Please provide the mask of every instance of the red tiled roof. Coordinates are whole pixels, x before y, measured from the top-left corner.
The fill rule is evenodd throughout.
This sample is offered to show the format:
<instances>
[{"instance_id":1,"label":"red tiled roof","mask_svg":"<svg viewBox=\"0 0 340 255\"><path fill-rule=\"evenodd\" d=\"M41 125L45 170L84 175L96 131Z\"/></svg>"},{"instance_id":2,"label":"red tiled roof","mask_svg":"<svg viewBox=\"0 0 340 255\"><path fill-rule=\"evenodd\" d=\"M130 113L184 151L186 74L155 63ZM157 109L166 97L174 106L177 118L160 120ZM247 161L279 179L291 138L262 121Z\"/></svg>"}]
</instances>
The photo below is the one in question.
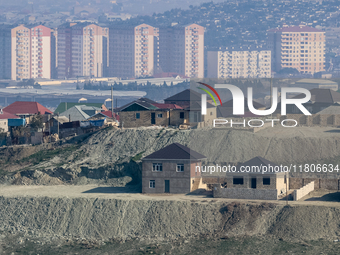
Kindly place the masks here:
<instances>
[{"instance_id":1,"label":"red tiled roof","mask_svg":"<svg viewBox=\"0 0 340 255\"><path fill-rule=\"evenodd\" d=\"M10 113L3 111L2 110L2 114L0 110L0 119L14 119L19 118L19 117Z\"/></svg>"},{"instance_id":2,"label":"red tiled roof","mask_svg":"<svg viewBox=\"0 0 340 255\"><path fill-rule=\"evenodd\" d=\"M286 26L284 27L273 29L268 30L268 32L323 32L323 31L312 27L304 26Z\"/></svg>"},{"instance_id":3,"label":"red tiled roof","mask_svg":"<svg viewBox=\"0 0 340 255\"><path fill-rule=\"evenodd\" d=\"M5 111L9 113L17 115L30 114L30 115L37 114L40 112L40 114L52 114L52 112L45 107L40 104L36 102L22 101L17 101L4 108L4 112Z\"/></svg>"},{"instance_id":4,"label":"red tiled roof","mask_svg":"<svg viewBox=\"0 0 340 255\"><path fill-rule=\"evenodd\" d=\"M110 118L112 118L112 112L110 111L102 111L104 112L100 112ZM119 115L118 115L115 113L113 113L114 118L119 121Z\"/></svg>"},{"instance_id":5,"label":"red tiled roof","mask_svg":"<svg viewBox=\"0 0 340 255\"><path fill-rule=\"evenodd\" d=\"M157 108L164 109L183 109L183 108L175 104L166 104L156 103L151 104L157 107Z\"/></svg>"}]
</instances>

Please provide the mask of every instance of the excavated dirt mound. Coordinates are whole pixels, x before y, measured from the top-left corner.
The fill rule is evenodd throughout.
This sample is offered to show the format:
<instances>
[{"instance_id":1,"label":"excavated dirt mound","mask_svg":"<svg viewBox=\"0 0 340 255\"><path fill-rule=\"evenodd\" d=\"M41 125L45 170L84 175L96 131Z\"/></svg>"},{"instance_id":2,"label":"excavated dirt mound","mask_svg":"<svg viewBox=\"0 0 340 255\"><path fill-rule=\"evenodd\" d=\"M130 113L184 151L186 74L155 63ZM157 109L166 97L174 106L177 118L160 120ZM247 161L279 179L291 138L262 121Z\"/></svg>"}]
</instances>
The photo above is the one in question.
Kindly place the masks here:
<instances>
[{"instance_id":1,"label":"excavated dirt mound","mask_svg":"<svg viewBox=\"0 0 340 255\"><path fill-rule=\"evenodd\" d=\"M329 240L337 239L339 235L340 218L336 216L340 214L340 208L336 207L308 206L301 206L285 207L268 203L258 204L226 203L206 201L194 202L189 201L151 200L131 200L72 198L58 198L44 197L32 198L28 197L8 198L0 197L0 231L5 231L14 234L23 234L37 237L52 236L64 236L105 240L112 238L130 238L175 239L181 237L190 237L214 234L218 236L271 235L285 239L306 240L315 240L321 238Z\"/></svg>"},{"instance_id":2,"label":"excavated dirt mound","mask_svg":"<svg viewBox=\"0 0 340 255\"><path fill-rule=\"evenodd\" d=\"M261 156L276 163L290 164L307 162L316 164L319 160L335 158L340 156L340 132L335 132L326 128L307 128L302 127L291 129L290 132L283 128L276 127L267 129L254 134L246 131L201 129L193 130L182 130L155 128L147 128L116 130L106 129L90 135L65 142L61 142L48 146L31 146L24 149L2 148L0 155L10 155L10 161L0 167L0 177L6 175L2 179L2 183L23 184L29 185L34 184L46 184L50 185L64 183L82 184L101 183L116 185L136 184L140 183L141 169L140 159L172 143L177 142L187 146L207 156L209 163L219 164L243 162L257 156ZM12 175L2 174L7 169L15 169ZM114 178L121 178L118 180L110 181Z\"/></svg>"}]
</instances>

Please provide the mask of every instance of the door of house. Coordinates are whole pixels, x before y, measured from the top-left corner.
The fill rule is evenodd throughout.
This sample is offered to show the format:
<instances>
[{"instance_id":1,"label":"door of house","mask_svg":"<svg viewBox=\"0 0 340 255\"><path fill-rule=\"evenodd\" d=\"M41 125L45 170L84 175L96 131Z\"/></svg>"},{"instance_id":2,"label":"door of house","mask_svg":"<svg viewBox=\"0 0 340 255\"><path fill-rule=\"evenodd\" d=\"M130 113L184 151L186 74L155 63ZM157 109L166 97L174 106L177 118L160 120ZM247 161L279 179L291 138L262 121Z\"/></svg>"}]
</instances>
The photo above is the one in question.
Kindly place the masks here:
<instances>
[{"instance_id":1,"label":"door of house","mask_svg":"<svg viewBox=\"0 0 340 255\"><path fill-rule=\"evenodd\" d=\"M151 113L151 124L156 124L155 119L155 113Z\"/></svg>"},{"instance_id":2,"label":"door of house","mask_svg":"<svg viewBox=\"0 0 340 255\"><path fill-rule=\"evenodd\" d=\"M256 178L252 178L251 181L251 188L256 189Z\"/></svg>"},{"instance_id":3,"label":"door of house","mask_svg":"<svg viewBox=\"0 0 340 255\"><path fill-rule=\"evenodd\" d=\"M165 188L164 192L166 193L170 193L170 180L165 180Z\"/></svg>"}]
</instances>

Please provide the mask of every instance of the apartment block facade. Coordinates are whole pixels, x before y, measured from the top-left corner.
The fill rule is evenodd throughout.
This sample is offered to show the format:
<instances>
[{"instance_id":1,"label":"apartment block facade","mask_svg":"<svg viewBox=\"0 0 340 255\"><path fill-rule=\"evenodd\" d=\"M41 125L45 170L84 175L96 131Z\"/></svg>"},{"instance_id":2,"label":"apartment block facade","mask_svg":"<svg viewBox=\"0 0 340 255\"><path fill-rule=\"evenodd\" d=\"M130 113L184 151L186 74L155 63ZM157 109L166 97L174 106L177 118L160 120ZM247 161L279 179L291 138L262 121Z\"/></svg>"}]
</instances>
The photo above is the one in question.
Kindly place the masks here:
<instances>
[{"instance_id":1,"label":"apartment block facade","mask_svg":"<svg viewBox=\"0 0 340 255\"><path fill-rule=\"evenodd\" d=\"M321 71L325 71L325 32L315 28L302 25L296 26L290 26L284 25L283 27L272 29L268 31L268 46L272 54L272 69L277 72L284 68L296 68L300 73L313 74Z\"/></svg>"},{"instance_id":2,"label":"apartment block facade","mask_svg":"<svg viewBox=\"0 0 340 255\"><path fill-rule=\"evenodd\" d=\"M183 26L176 25L169 27L163 27L159 29L159 68L164 72L170 72L177 73L189 77L204 78L204 27L194 24L189 24L191 25Z\"/></svg>"},{"instance_id":3,"label":"apartment block facade","mask_svg":"<svg viewBox=\"0 0 340 255\"><path fill-rule=\"evenodd\" d=\"M124 78L152 76L156 67L157 68L158 35L159 29L146 24L142 24L134 27L124 26L114 26L110 27L110 37L109 53L110 57L109 64L109 72L110 76Z\"/></svg>"},{"instance_id":4,"label":"apartment block facade","mask_svg":"<svg viewBox=\"0 0 340 255\"><path fill-rule=\"evenodd\" d=\"M207 77L212 78L271 78L271 51L262 50L264 51L208 51L207 56Z\"/></svg>"},{"instance_id":5,"label":"apartment block facade","mask_svg":"<svg viewBox=\"0 0 340 255\"><path fill-rule=\"evenodd\" d=\"M18 80L36 78L51 78L51 30L43 25L33 26L27 26L23 25L15 26L10 26L4 25L0 30L0 74L0 78L6 79Z\"/></svg>"},{"instance_id":6,"label":"apartment block facade","mask_svg":"<svg viewBox=\"0 0 340 255\"><path fill-rule=\"evenodd\" d=\"M0 28L0 79L11 79L11 41L12 39L11 35L11 31L14 26L10 25L2 25Z\"/></svg>"},{"instance_id":7,"label":"apartment block facade","mask_svg":"<svg viewBox=\"0 0 340 255\"><path fill-rule=\"evenodd\" d=\"M108 63L108 54L107 50L108 46L108 28L101 27L95 24L85 22L81 23L67 23L58 27L57 48L57 61L58 77L59 79L83 76L90 77L104 77Z\"/></svg>"}]
</instances>

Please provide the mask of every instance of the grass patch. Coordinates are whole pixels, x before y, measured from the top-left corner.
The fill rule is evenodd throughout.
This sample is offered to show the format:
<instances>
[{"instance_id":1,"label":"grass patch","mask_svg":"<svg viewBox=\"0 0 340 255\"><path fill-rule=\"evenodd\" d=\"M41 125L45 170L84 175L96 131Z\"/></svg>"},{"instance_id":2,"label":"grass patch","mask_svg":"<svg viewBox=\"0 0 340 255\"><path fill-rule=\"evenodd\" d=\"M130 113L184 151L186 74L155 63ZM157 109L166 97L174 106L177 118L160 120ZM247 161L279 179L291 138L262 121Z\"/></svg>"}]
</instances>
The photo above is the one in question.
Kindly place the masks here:
<instances>
[{"instance_id":1,"label":"grass patch","mask_svg":"<svg viewBox=\"0 0 340 255\"><path fill-rule=\"evenodd\" d=\"M143 154L145 151L141 152L137 154L133 157L132 158L131 160L135 161L135 162L140 160L142 158Z\"/></svg>"},{"instance_id":2,"label":"grass patch","mask_svg":"<svg viewBox=\"0 0 340 255\"><path fill-rule=\"evenodd\" d=\"M42 150L34 154L33 154L28 157L24 158L20 161L19 161L16 163L23 162L27 162L31 163L35 165L40 163L46 160L51 159L56 156L58 155L62 155L67 153L70 154L70 153L75 151L76 150L81 146L79 145L73 145L62 148L58 148L53 150Z\"/></svg>"}]
</instances>

